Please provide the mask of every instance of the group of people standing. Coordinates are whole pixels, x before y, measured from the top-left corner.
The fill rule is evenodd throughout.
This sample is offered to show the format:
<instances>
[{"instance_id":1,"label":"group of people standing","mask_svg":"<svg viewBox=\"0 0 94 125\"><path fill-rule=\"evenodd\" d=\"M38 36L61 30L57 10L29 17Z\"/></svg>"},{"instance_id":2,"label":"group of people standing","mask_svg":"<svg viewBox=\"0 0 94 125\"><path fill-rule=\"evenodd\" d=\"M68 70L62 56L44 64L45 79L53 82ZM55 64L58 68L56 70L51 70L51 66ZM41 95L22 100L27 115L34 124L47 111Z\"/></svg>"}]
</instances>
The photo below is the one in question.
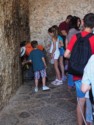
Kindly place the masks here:
<instances>
[{"instance_id":1,"label":"group of people standing","mask_svg":"<svg viewBox=\"0 0 94 125\"><path fill-rule=\"evenodd\" d=\"M52 44L51 45L50 51L51 55L51 57L54 61L54 66L56 73L56 78L52 83L52 84L57 85L63 84L63 83L66 79L66 73L64 72L65 70L68 66L68 60L64 58L64 53L70 40L73 35L80 32L81 21L79 17L70 15L69 14L64 22L63 22L58 26L55 25L48 29L48 34L50 35ZM68 74L68 88L72 88L74 85L74 83L72 79L72 75Z\"/></svg>"},{"instance_id":2,"label":"group of people standing","mask_svg":"<svg viewBox=\"0 0 94 125\"><path fill-rule=\"evenodd\" d=\"M59 27L57 26L52 26L52 27L48 29L48 32L51 37L52 44L50 49L51 57L54 61L54 66L56 74L56 79L51 83L54 85L59 85L63 84L64 78L64 64L65 62L65 68L67 64L67 67L71 56L71 54L75 46L76 42L78 39L77 35L79 34L79 39L85 39L89 41L90 47L91 55L94 54L94 35L91 33L93 33L94 25L94 13L89 13L84 16L83 20L76 16L70 16L72 15L67 16L66 20L59 25ZM92 125L93 121L92 110L92 106L89 98L89 92L86 91L89 91L91 87L93 91L93 93L92 91L94 97L94 76L94 71L91 66L92 65L93 67L94 63L94 56L92 56L86 67L84 73L84 75L75 75L68 73L68 87L69 89L75 86L76 90L77 98L77 117L78 125L83 125L85 122L85 125ZM76 58L78 62L80 61L78 57L78 59ZM79 48L78 50L78 54L79 52ZM84 58L86 58L87 54ZM92 73L91 75L88 73ZM85 49L83 48L82 48L83 50ZM86 118L84 117L85 115L86 117ZM88 51L87 49L86 51ZM85 105L86 103L86 107ZM88 59L89 61L89 58ZM64 61L63 60L64 58Z\"/></svg>"},{"instance_id":3,"label":"group of people standing","mask_svg":"<svg viewBox=\"0 0 94 125\"><path fill-rule=\"evenodd\" d=\"M66 75L65 70L68 65L70 59L71 53L77 40L77 36L76 34L80 33L81 37L85 38L88 34L92 33L92 31L94 27L94 14L92 13L90 13L85 15L82 21L81 20L80 18L76 16L68 15L65 21L60 24L59 26L55 25L54 25L48 29L48 35L49 33L51 43L50 48L50 52L51 60L53 60L56 77L54 81L52 81L52 84L57 86L63 84L63 83L66 79ZM70 89L75 86L77 95L77 117L78 125L83 125L83 117L85 113L85 106L86 99L85 95L88 90L90 89L90 85L92 82L92 81L90 77L85 74L87 74L87 70L85 70L84 75L84 76L73 75L68 73L68 88ZM28 61L22 63L23 65L27 63L32 63L33 65L34 74L35 82L35 92L38 92L38 80L40 79L40 75L42 77L42 81L43 85L42 89L45 90L49 90L50 88L46 86L46 70L47 66L46 64L45 57L42 51L37 48L38 44L38 42L37 41L33 41L32 40L31 45L33 48L32 52L30 53ZM92 109L89 101L86 106L87 107L89 106L86 111L86 124L88 125L92 125L93 118L92 117ZM92 35L89 39L90 47L91 45L92 54L94 54L94 35ZM83 76L83 80L82 78ZM78 51L79 53L79 50Z\"/></svg>"},{"instance_id":4,"label":"group of people standing","mask_svg":"<svg viewBox=\"0 0 94 125\"><path fill-rule=\"evenodd\" d=\"M88 67L88 68L83 67L85 68L84 73L84 75L73 75L73 79L75 87L76 87L77 101L77 117L78 125L83 125L83 120L85 124L86 125L91 125L93 124L92 107L91 103L89 99L89 94L87 94L85 93L91 89L89 88L93 88L94 87L93 84L94 80L92 80L90 76L93 76L94 79L94 72L91 71L94 71L93 66L92 68ZM83 39L83 40L85 39L86 41L84 43L88 41L88 46L85 46L89 48L90 45L91 56L92 55L94 54L94 35L92 34L94 26L94 13L88 13L90 14L86 14L83 19L83 28L81 32L80 30L80 38L78 39ZM74 34L76 35L73 35L71 39L70 39L65 52L63 56L69 59L70 59L72 55L71 55L75 47L76 44L77 46L76 42L78 38L77 37L78 34ZM87 58L85 53L84 51L84 58L82 60L84 61L85 58ZM78 53L80 53L80 57L81 55L82 54L83 56L83 53L81 53L79 52L79 48L78 51L77 49ZM79 58L75 61L78 62L80 61ZM86 118L85 120L84 115L86 113ZM85 47L83 44L82 49L84 50L83 46ZM94 93L94 89L91 90L93 90L93 94ZM88 50L89 49L85 50L88 51ZM94 63L93 60L92 63ZM88 74L91 73L93 74ZM85 106L86 103L86 108ZM76 54L75 56L77 56ZM89 62L91 62L90 60ZM90 63L89 65L91 65ZM94 98L94 94L93 95ZM86 70L87 69L89 70Z\"/></svg>"}]
</instances>

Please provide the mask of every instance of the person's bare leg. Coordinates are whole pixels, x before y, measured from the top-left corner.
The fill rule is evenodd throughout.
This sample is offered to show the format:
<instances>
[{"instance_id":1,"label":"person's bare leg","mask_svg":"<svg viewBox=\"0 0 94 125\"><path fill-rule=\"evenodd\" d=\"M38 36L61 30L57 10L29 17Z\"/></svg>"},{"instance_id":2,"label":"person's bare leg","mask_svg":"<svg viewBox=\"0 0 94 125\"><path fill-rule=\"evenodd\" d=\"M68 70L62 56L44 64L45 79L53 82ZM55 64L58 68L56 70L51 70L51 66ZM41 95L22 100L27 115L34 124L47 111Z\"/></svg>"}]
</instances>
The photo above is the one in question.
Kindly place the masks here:
<instances>
[{"instance_id":1,"label":"person's bare leg","mask_svg":"<svg viewBox=\"0 0 94 125\"><path fill-rule=\"evenodd\" d=\"M44 87L46 84L46 78L44 78L46 77L42 78L42 83Z\"/></svg>"},{"instance_id":2,"label":"person's bare leg","mask_svg":"<svg viewBox=\"0 0 94 125\"><path fill-rule=\"evenodd\" d=\"M77 102L77 121L78 121L78 125L83 125L83 117L82 117L81 110L82 110L82 112L84 116L84 113L85 113L85 98L80 98L78 100L79 101L79 104L78 104L78 102ZM80 105L79 105L80 104ZM81 109L80 108L81 108Z\"/></svg>"},{"instance_id":3,"label":"person's bare leg","mask_svg":"<svg viewBox=\"0 0 94 125\"><path fill-rule=\"evenodd\" d=\"M46 86L46 77L44 77L42 78L43 88L42 86L43 91L49 90L50 88Z\"/></svg>"},{"instance_id":4,"label":"person's bare leg","mask_svg":"<svg viewBox=\"0 0 94 125\"><path fill-rule=\"evenodd\" d=\"M88 122L87 121L87 125L94 125L92 123Z\"/></svg>"},{"instance_id":5,"label":"person's bare leg","mask_svg":"<svg viewBox=\"0 0 94 125\"><path fill-rule=\"evenodd\" d=\"M57 79L60 80L61 80L60 73L58 66L58 60L54 60L54 66L56 74Z\"/></svg>"},{"instance_id":6,"label":"person's bare leg","mask_svg":"<svg viewBox=\"0 0 94 125\"><path fill-rule=\"evenodd\" d=\"M64 75L64 68L63 61L63 57L62 55L59 59L59 63L61 72L62 74L62 79Z\"/></svg>"},{"instance_id":7,"label":"person's bare leg","mask_svg":"<svg viewBox=\"0 0 94 125\"><path fill-rule=\"evenodd\" d=\"M35 92L38 92L38 79L35 79Z\"/></svg>"},{"instance_id":8,"label":"person's bare leg","mask_svg":"<svg viewBox=\"0 0 94 125\"><path fill-rule=\"evenodd\" d=\"M35 79L35 87L38 87L38 79Z\"/></svg>"}]
</instances>

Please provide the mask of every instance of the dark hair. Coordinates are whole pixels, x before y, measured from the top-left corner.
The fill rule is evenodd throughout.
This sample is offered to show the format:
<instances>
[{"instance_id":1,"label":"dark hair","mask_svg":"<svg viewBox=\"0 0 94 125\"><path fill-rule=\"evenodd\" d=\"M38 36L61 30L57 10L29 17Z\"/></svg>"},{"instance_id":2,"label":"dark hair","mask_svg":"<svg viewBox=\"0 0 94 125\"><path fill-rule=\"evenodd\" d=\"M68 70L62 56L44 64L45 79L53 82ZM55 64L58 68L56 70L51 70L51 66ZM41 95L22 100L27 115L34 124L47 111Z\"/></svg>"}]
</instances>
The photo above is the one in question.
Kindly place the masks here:
<instances>
[{"instance_id":1,"label":"dark hair","mask_svg":"<svg viewBox=\"0 0 94 125\"><path fill-rule=\"evenodd\" d=\"M58 30L59 29L57 25L53 25L52 27Z\"/></svg>"},{"instance_id":2,"label":"dark hair","mask_svg":"<svg viewBox=\"0 0 94 125\"><path fill-rule=\"evenodd\" d=\"M78 17L77 17L80 23L81 25L81 19Z\"/></svg>"},{"instance_id":3,"label":"dark hair","mask_svg":"<svg viewBox=\"0 0 94 125\"><path fill-rule=\"evenodd\" d=\"M58 27L55 25L50 28L48 30L49 33L53 33L56 38L58 35Z\"/></svg>"},{"instance_id":4,"label":"dark hair","mask_svg":"<svg viewBox=\"0 0 94 125\"><path fill-rule=\"evenodd\" d=\"M22 41L20 44L20 47L22 47L26 45L26 41Z\"/></svg>"},{"instance_id":5,"label":"dark hair","mask_svg":"<svg viewBox=\"0 0 94 125\"><path fill-rule=\"evenodd\" d=\"M65 18L71 20L72 19L72 15L69 15Z\"/></svg>"},{"instance_id":6,"label":"dark hair","mask_svg":"<svg viewBox=\"0 0 94 125\"><path fill-rule=\"evenodd\" d=\"M73 16L71 20L70 21L69 25L69 29L74 28L77 30L79 30L78 24L78 20L81 21L79 17Z\"/></svg>"},{"instance_id":7,"label":"dark hair","mask_svg":"<svg viewBox=\"0 0 94 125\"><path fill-rule=\"evenodd\" d=\"M36 48L38 44L38 42L34 40L34 41L31 42L31 46L34 48Z\"/></svg>"},{"instance_id":8,"label":"dark hair","mask_svg":"<svg viewBox=\"0 0 94 125\"><path fill-rule=\"evenodd\" d=\"M84 26L86 27L93 28L94 26L94 13L89 13L85 15L83 20L84 22Z\"/></svg>"},{"instance_id":9,"label":"dark hair","mask_svg":"<svg viewBox=\"0 0 94 125\"><path fill-rule=\"evenodd\" d=\"M58 35L62 36L62 34L58 26L56 25L51 26L56 29L58 31Z\"/></svg>"}]
</instances>

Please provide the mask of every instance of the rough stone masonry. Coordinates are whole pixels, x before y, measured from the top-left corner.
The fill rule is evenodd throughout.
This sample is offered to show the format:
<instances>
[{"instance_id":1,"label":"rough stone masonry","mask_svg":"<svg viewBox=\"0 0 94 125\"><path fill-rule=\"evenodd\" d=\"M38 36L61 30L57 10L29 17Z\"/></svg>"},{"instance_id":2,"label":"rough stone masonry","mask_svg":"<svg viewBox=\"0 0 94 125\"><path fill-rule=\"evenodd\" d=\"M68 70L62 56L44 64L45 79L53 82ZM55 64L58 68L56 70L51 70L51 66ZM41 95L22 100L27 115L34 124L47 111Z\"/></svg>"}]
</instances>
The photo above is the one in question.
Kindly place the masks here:
<instances>
[{"instance_id":1,"label":"rough stone masonry","mask_svg":"<svg viewBox=\"0 0 94 125\"><path fill-rule=\"evenodd\" d=\"M53 25L57 25L61 22L65 20L66 16L70 14L78 16L81 18L83 18L84 15L89 12L94 12L94 0L29 0L29 8L30 12L29 16L30 22L30 34L31 40L36 39L43 44L46 45L48 44L48 38L47 40L48 36L47 31L49 27L51 27Z\"/></svg>"},{"instance_id":2,"label":"rough stone masonry","mask_svg":"<svg viewBox=\"0 0 94 125\"><path fill-rule=\"evenodd\" d=\"M86 13L90 12L94 12L94 0L45 0L0 0L0 109L7 103L12 94L16 92L17 88L21 85L21 74L20 65L19 52L20 48L19 45L21 41L25 40L29 41L30 40L36 39L37 40L45 46L48 44L48 39L47 41L48 36L47 31L49 27L55 24L57 24L57 25L65 19L68 14L76 15L82 18Z\"/></svg>"},{"instance_id":3,"label":"rough stone masonry","mask_svg":"<svg viewBox=\"0 0 94 125\"><path fill-rule=\"evenodd\" d=\"M28 8L28 0L27 1L23 0L0 0L0 109L7 103L9 99L12 95L12 94L16 92L17 88L21 85L21 78L20 61L19 57L20 47L20 43L23 39L25 40L29 40L30 36L29 31L29 24L28 13L29 15Z\"/></svg>"}]
</instances>

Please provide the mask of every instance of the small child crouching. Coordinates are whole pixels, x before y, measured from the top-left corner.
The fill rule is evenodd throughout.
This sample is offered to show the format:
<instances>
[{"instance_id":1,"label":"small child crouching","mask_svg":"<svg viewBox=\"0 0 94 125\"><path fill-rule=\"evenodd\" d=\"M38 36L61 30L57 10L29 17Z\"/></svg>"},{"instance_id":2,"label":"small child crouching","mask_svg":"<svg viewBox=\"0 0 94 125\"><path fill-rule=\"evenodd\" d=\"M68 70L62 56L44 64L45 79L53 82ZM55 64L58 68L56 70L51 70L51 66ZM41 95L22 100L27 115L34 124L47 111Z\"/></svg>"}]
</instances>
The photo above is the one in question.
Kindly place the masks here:
<instances>
[{"instance_id":1,"label":"small child crouching","mask_svg":"<svg viewBox=\"0 0 94 125\"><path fill-rule=\"evenodd\" d=\"M49 87L46 86L46 69L47 67L43 52L38 49L37 50L38 42L36 41L32 41L31 44L34 49L33 50L30 54L29 57L29 61L27 62L32 63L34 72L35 86L35 92L38 92L38 83L41 76L42 78L42 83L43 85L42 90L44 91L45 90L49 90Z\"/></svg>"}]
</instances>

